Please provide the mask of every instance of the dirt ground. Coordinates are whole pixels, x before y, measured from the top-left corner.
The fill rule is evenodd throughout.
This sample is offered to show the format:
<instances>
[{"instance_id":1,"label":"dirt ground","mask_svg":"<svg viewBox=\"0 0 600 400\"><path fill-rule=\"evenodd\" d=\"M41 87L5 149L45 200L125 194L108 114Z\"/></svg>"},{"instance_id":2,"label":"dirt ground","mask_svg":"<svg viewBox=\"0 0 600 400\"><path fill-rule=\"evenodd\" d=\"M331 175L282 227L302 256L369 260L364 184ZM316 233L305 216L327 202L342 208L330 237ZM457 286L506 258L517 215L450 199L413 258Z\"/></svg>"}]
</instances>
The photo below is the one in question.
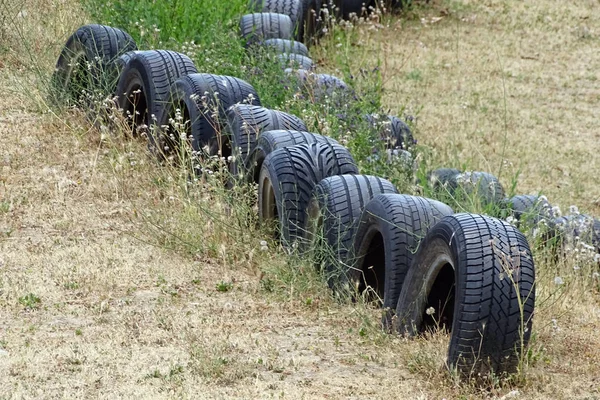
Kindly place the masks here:
<instances>
[{"instance_id":1,"label":"dirt ground","mask_svg":"<svg viewBox=\"0 0 600 400\"><path fill-rule=\"evenodd\" d=\"M0 398L159 398L244 399L273 398L298 399L452 399L457 398L600 399L600 370L597 362L600 345L600 308L597 294L588 283L573 279L557 297L551 285L555 271L540 271L539 298L548 300L539 304L530 359L518 384L499 384L484 389L456 382L443 367L448 338L442 334L414 341L382 334L377 327L377 311L361 305L340 305L323 295L311 300L300 295L274 296L261 291L261 270L227 262L227 258L196 258L138 240L136 212L147 209L169 210L167 201L153 198L154 188L144 183L154 165L147 159L143 143L116 139L115 147L109 147L79 114L53 115L44 109L37 76L11 37L4 39L12 49L0 64ZM375 33L386 55L385 71L388 107L406 103L408 112L418 114L418 140L433 147L443 162L497 172L502 160L509 162L500 177L508 183L513 172L521 169L517 189L524 192L540 190L566 205L573 203L598 214L598 131L600 16L598 1L578 1L567 4L542 0L526 4L505 1L459 2L423 13L424 22L409 20ZM70 2L57 2L43 25L31 11L51 4L28 1L23 25L40 27L26 32L47 75L67 34L84 21L81 17L64 19L76 9ZM260 262L282 263L282 256L271 249ZM234 282L229 292L215 290L221 281ZM233 243L225 243L231 251L242 251Z\"/></svg>"}]
</instances>

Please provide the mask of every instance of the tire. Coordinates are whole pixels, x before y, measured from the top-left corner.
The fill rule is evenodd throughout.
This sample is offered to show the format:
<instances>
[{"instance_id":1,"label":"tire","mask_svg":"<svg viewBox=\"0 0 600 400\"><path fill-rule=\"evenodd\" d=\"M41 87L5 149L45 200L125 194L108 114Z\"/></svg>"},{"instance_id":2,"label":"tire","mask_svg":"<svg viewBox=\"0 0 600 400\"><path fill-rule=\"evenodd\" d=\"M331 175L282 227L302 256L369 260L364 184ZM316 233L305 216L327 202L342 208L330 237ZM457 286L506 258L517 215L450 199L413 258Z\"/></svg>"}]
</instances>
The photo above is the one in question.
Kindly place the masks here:
<instances>
[{"instance_id":1,"label":"tire","mask_svg":"<svg viewBox=\"0 0 600 400\"><path fill-rule=\"evenodd\" d=\"M119 108L123 110L123 116L127 118L134 134L139 130L144 131L148 134L149 143L151 147L156 147L156 139L150 127L155 124L169 100L171 85L180 77L197 72L196 68L190 58L183 54L167 50L150 50L146 51L140 51L127 55L128 60L122 71L117 88Z\"/></svg>"},{"instance_id":2,"label":"tire","mask_svg":"<svg viewBox=\"0 0 600 400\"><path fill-rule=\"evenodd\" d=\"M300 42L291 40L281 39L269 39L262 42L262 45L271 48L280 53L287 53L296 54L308 57L308 50L304 44Z\"/></svg>"},{"instance_id":3,"label":"tire","mask_svg":"<svg viewBox=\"0 0 600 400\"><path fill-rule=\"evenodd\" d=\"M514 219L518 221L520 225L536 226L542 219L551 218L551 205L544 196L526 195L518 195L506 200L508 206Z\"/></svg>"},{"instance_id":4,"label":"tire","mask_svg":"<svg viewBox=\"0 0 600 400\"><path fill-rule=\"evenodd\" d=\"M181 132L176 129L170 121L176 119L177 109L181 110L182 122L190 121L184 127L185 135L190 142L191 150L197 153L201 152L208 157L218 155L219 145L226 123L226 110L237 103L250 104L256 106L261 106L259 97L254 88L248 83L240 79L229 76L195 73L180 78L170 87L169 101L165 103L157 123L160 128L161 137L159 153L169 153L170 149L179 145Z\"/></svg>"},{"instance_id":5,"label":"tire","mask_svg":"<svg viewBox=\"0 0 600 400\"><path fill-rule=\"evenodd\" d=\"M465 172L456 176L456 180L458 188L462 189L464 193L470 196L477 196L484 205L497 204L502 204L505 197L505 193L503 188L498 179L494 175L484 172Z\"/></svg>"},{"instance_id":6,"label":"tire","mask_svg":"<svg viewBox=\"0 0 600 400\"><path fill-rule=\"evenodd\" d=\"M296 27L298 22L301 18L302 12L302 4L300 0L252 0L250 3L250 9L257 12L264 13L275 13L287 15L291 20L294 27Z\"/></svg>"},{"instance_id":7,"label":"tire","mask_svg":"<svg viewBox=\"0 0 600 400\"><path fill-rule=\"evenodd\" d=\"M240 23L240 29L242 37L246 40L247 45L255 44L268 39L292 39L293 35L293 28L292 21L289 16L281 14L271 13L255 13L242 16Z\"/></svg>"},{"instance_id":8,"label":"tire","mask_svg":"<svg viewBox=\"0 0 600 400\"><path fill-rule=\"evenodd\" d=\"M227 130L229 142L223 143L223 149L222 153L224 157L232 156L232 160L229 164L231 174L234 179L248 180L256 175L254 170L246 170L247 166L252 166L249 161L249 157L256 146L257 141L262 132L274 130L286 130L307 131L307 127L302 120L295 116L280 111L272 110L256 106L239 104L232 107L227 111Z\"/></svg>"},{"instance_id":9,"label":"tire","mask_svg":"<svg viewBox=\"0 0 600 400\"><path fill-rule=\"evenodd\" d=\"M116 92L119 70L117 61L122 54L137 49L137 45L130 35L122 30L102 25L91 24L82 26L69 37L58 59L51 81L51 96L57 104L78 105L83 106L91 104L91 97L98 95L102 96L102 100L107 96L113 96ZM82 90L86 98L81 98Z\"/></svg>"},{"instance_id":10,"label":"tire","mask_svg":"<svg viewBox=\"0 0 600 400\"><path fill-rule=\"evenodd\" d=\"M348 277L354 275L353 245L363 211L372 198L380 194L389 193L398 193L393 184L386 180L378 177L366 175L340 175L323 179L315 188L308 207L308 231L307 242L312 244L311 249L318 267L324 274L329 286L337 292L341 291L344 285L348 283Z\"/></svg>"},{"instance_id":11,"label":"tire","mask_svg":"<svg viewBox=\"0 0 600 400\"><path fill-rule=\"evenodd\" d=\"M452 193L456 190L458 184L456 178L462 173L458 169L446 168L442 168L431 171L427 176L427 179L430 186L434 191L438 191L443 190Z\"/></svg>"},{"instance_id":12,"label":"tire","mask_svg":"<svg viewBox=\"0 0 600 400\"><path fill-rule=\"evenodd\" d=\"M339 144L336 140L328 137L313 133L303 131L281 130L273 130L264 132L259 136L255 147L248 160L249 165L246 167L248 171L255 171L254 176L254 182L258 183L259 174L265 158L274 151L280 148L293 146L303 144L321 143L328 144Z\"/></svg>"},{"instance_id":13,"label":"tire","mask_svg":"<svg viewBox=\"0 0 600 400\"><path fill-rule=\"evenodd\" d=\"M258 199L259 217L262 222L278 222L277 236L285 247L292 249L297 242L301 246L306 234L307 209L314 187L323 179L333 175L358 174L358 169L355 162L347 149L337 144L329 144L313 143L277 149L268 155L263 162L259 176Z\"/></svg>"},{"instance_id":14,"label":"tire","mask_svg":"<svg viewBox=\"0 0 600 400\"><path fill-rule=\"evenodd\" d=\"M485 376L492 371L497 374L515 372L518 362L518 355L527 344L530 337L535 300L535 275L533 259L527 240L517 229L505 222L491 217L464 213L445 217L429 231L416 254L414 262L405 278L396 311L398 333L414 335L432 326L440 326L450 330L450 343L448 353L448 364L451 369L456 368L461 375L472 377Z\"/></svg>"},{"instance_id":15,"label":"tire","mask_svg":"<svg viewBox=\"0 0 600 400\"><path fill-rule=\"evenodd\" d=\"M405 277L413 261L415 252L426 233L442 218L454 212L450 207L438 201L426 198L399 194L384 194L375 197L367 204L359 222L353 246L353 267L347 277L350 285L365 288L368 284L383 300L384 315L382 322L385 329L390 329L392 319Z\"/></svg>"},{"instance_id":16,"label":"tire","mask_svg":"<svg viewBox=\"0 0 600 400\"><path fill-rule=\"evenodd\" d=\"M556 218L549 224L554 231L554 234L560 237L562 241L574 244L581 242L587 245L595 247L598 252L600 252L600 221L589 215L583 214L571 214Z\"/></svg>"},{"instance_id":17,"label":"tire","mask_svg":"<svg viewBox=\"0 0 600 400\"><path fill-rule=\"evenodd\" d=\"M369 12L369 7L373 5L373 0L336 0L334 3L336 7L336 16L345 20L351 20L351 14L355 14L359 18L363 16L362 8L363 10L363 3L367 13Z\"/></svg>"},{"instance_id":18,"label":"tire","mask_svg":"<svg viewBox=\"0 0 600 400\"><path fill-rule=\"evenodd\" d=\"M334 76L326 74L316 74L304 69L298 69L288 68L284 71L291 78L293 86L310 98L313 103L317 103L323 101L326 97L333 98L337 100L341 100L346 103L353 94L344 81Z\"/></svg>"},{"instance_id":19,"label":"tire","mask_svg":"<svg viewBox=\"0 0 600 400\"><path fill-rule=\"evenodd\" d=\"M313 60L308 57L299 54L287 53L282 54L278 54L277 57L283 68L285 69L289 68L296 69L310 70L314 68Z\"/></svg>"},{"instance_id":20,"label":"tire","mask_svg":"<svg viewBox=\"0 0 600 400\"><path fill-rule=\"evenodd\" d=\"M366 116L368 121L379 133L379 137L385 142L386 149L390 149L395 150L395 149L408 150L416 144L412 133L409 126L399 118L394 116L387 116L380 122L376 116L370 114Z\"/></svg>"},{"instance_id":21,"label":"tire","mask_svg":"<svg viewBox=\"0 0 600 400\"><path fill-rule=\"evenodd\" d=\"M298 28L296 36L296 39L304 43L308 46L315 44L320 36L322 35L322 31L324 24L322 13L322 0L302 0L302 13L301 18L298 23Z\"/></svg>"}]
</instances>

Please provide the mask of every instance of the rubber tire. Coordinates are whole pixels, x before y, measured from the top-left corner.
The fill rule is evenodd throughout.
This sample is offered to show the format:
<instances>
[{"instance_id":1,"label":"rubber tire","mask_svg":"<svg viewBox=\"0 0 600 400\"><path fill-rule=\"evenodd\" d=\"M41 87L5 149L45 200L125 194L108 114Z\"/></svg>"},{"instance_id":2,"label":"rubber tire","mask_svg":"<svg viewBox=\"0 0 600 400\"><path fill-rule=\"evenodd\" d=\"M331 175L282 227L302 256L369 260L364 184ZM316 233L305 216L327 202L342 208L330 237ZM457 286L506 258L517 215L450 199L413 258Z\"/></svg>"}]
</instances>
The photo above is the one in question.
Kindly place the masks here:
<instances>
[{"instance_id":1,"label":"rubber tire","mask_svg":"<svg viewBox=\"0 0 600 400\"><path fill-rule=\"evenodd\" d=\"M293 39L293 26L292 21L289 16L281 14L271 13L255 13L242 16L240 22L240 29L242 37L246 39L247 45L255 44L268 39Z\"/></svg>"},{"instance_id":2,"label":"rubber tire","mask_svg":"<svg viewBox=\"0 0 600 400\"><path fill-rule=\"evenodd\" d=\"M284 70L288 68L296 69L311 70L314 68L313 60L308 57L299 54L289 53L284 53L282 54L278 54L277 57L282 66Z\"/></svg>"},{"instance_id":3,"label":"rubber tire","mask_svg":"<svg viewBox=\"0 0 600 400\"><path fill-rule=\"evenodd\" d=\"M514 372L518 364L517 353L522 350L521 343L526 346L530 337L535 301L535 275L533 259L527 240L515 227L498 219L480 215L463 213L445 217L429 231L419 249L404 281L396 312L398 333L414 335L422 331L433 318L425 313L428 306L434 306L436 313L441 314L435 297L447 299L447 293L454 293L454 306L445 309L452 312L443 316L453 323L450 329L450 344L448 352L448 364L451 369L456 368L461 375L471 377L485 377L491 369L497 374ZM507 270L507 262L520 263L509 272Z\"/></svg>"},{"instance_id":4,"label":"rubber tire","mask_svg":"<svg viewBox=\"0 0 600 400\"><path fill-rule=\"evenodd\" d=\"M524 223L528 225L535 225L543 219L551 217L551 205L544 197L533 195L517 195L505 201L510 209L512 216L521 223Z\"/></svg>"},{"instance_id":5,"label":"rubber tire","mask_svg":"<svg viewBox=\"0 0 600 400\"><path fill-rule=\"evenodd\" d=\"M302 0L302 17L298 24L296 39L304 43L309 47L317 42L318 38L322 36L322 29L324 25L322 19L322 0Z\"/></svg>"},{"instance_id":6,"label":"rubber tire","mask_svg":"<svg viewBox=\"0 0 600 400\"><path fill-rule=\"evenodd\" d=\"M427 175L427 179L429 184L431 188L437 191L441 190L445 190L452 193L457 189L457 184L456 177L462 172L457 169L449 168L441 168L432 171Z\"/></svg>"},{"instance_id":7,"label":"rubber tire","mask_svg":"<svg viewBox=\"0 0 600 400\"><path fill-rule=\"evenodd\" d=\"M378 129L380 138L386 143L386 149L390 149L394 150L397 149L408 150L413 147L416 143L411 130L407 124L398 117L389 115L379 124L378 121L372 114L367 115L367 119L374 129Z\"/></svg>"},{"instance_id":8,"label":"rubber tire","mask_svg":"<svg viewBox=\"0 0 600 400\"><path fill-rule=\"evenodd\" d=\"M273 130L264 132L259 136L255 147L248 159L248 163L247 170L251 170L255 171L254 178L254 182L258 183L259 175L264 159L272 152L280 148L293 146L303 144L319 143L330 144L339 144L336 140L322 135L303 131L283 130Z\"/></svg>"},{"instance_id":9,"label":"rubber tire","mask_svg":"<svg viewBox=\"0 0 600 400\"><path fill-rule=\"evenodd\" d=\"M446 215L450 215L454 212L448 205L428 198L397 194L384 194L373 198L366 206L359 223L353 246L353 256L354 262L352 272L348 277L351 283L363 281L368 274L372 274L376 278L383 274L382 286L374 288L383 300L384 312L382 322L384 329L390 329L392 319L405 277L413 261L415 252L421 240L432 227ZM381 244L377 241L381 237ZM371 265L372 261L377 264Z\"/></svg>"},{"instance_id":10,"label":"rubber tire","mask_svg":"<svg viewBox=\"0 0 600 400\"><path fill-rule=\"evenodd\" d=\"M251 10L262 13L274 13L283 14L289 16L295 28L302 15L302 2L299 0L251 0L250 5Z\"/></svg>"},{"instance_id":11,"label":"rubber tire","mask_svg":"<svg viewBox=\"0 0 600 400\"><path fill-rule=\"evenodd\" d=\"M505 197L505 192L497 177L486 172L464 172L456 176L456 180L458 188L461 188L467 195L471 195L475 194L479 197L483 204L502 204Z\"/></svg>"},{"instance_id":12,"label":"rubber tire","mask_svg":"<svg viewBox=\"0 0 600 400\"><path fill-rule=\"evenodd\" d=\"M226 119L226 110L237 103L250 104L256 106L261 106L259 97L252 85L243 80L229 76L197 73L185 76L177 80L170 88L169 101L165 104L157 123L160 128L161 136L161 148L159 152L163 153L162 143L166 142L170 146L179 145L168 137L173 130L169 120L175 116L176 108L180 109L185 121L191 121L187 133L191 140L191 149L195 152L202 152L208 157L218 155L220 136L225 131ZM217 117L215 121L215 110ZM214 94L218 92L218 97Z\"/></svg>"},{"instance_id":13,"label":"rubber tire","mask_svg":"<svg viewBox=\"0 0 600 400\"><path fill-rule=\"evenodd\" d=\"M280 53L287 53L296 54L308 57L308 50L306 46L302 43L297 41L282 39L268 39L261 43L263 46L271 48Z\"/></svg>"},{"instance_id":14,"label":"rubber tire","mask_svg":"<svg viewBox=\"0 0 600 400\"><path fill-rule=\"evenodd\" d=\"M312 103L318 103L322 101L327 97L334 98L338 98L346 102L353 94L345 82L339 78L326 74L316 74L304 69L300 69L286 68L285 73L290 77L295 88L299 90L311 99Z\"/></svg>"},{"instance_id":15,"label":"rubber tire","mask_svg":"<svg viewBox=\"0 0 600 400\"><path fill-rule=\"evenodd\" d=\"M177 52L166 50L146 50L127 55L128 60L122 71L117 88L119 108L123 110L123 116L129 119L128 115L134 116L133 112L137 107L139 113L130 122L134 135L137 128L143 125L149 128L153 123L152 115L157 121L169 99L171 86L179 77L198 72L192 61L188 56ZM150 147L156 147L156 141L151 129L147 129ZM134 95L137 89L141 90L140 96ZM133 101L129 100L133 97Z\"/></svg>"},{"instance_id":16,"label":"rubber tire","mask_svg":"<svg viewBox=\"0 0 600 400\"><path fill-rule=\"evenodd\" d=\"M363 16L362 13L363 3L364 3L368 14L369 10L369 7L373 5L373 0L335 0L334 4L337 9L336 16L345 20L350 20L350 14L353 13L359 18Z\"/></svg>"},{"instance_id":17,"label":"rubber tire","mask_svg":"<svg viewBox=\"0 0 600 400\"><path fill-rule=\"evenodd\" d=\"M573 243L576 241L580 241L588 245L594 246L600 254L600 221L589 215L583 214L570 214L556 218L549 223L550 227L554 230L554 234L560 237L564 243L564 240Z\"/></svg>"},{"instance_id":18,"label":"rubber tire","mask_svg":"<svg viewBox=\"0 0 600 400\"><path fill-rule=\"evenodd\" d=\"M355 237L360 226L361 215L366 206L375 196L386 193L399 193L393 184L386 180L378 177L366 175L341 175L323 179L314 189L308 209L308 241L311 245L313 254L319 270L323 272L330 288L338 292L348 283L348 277L353 275L354 258L353 249Z\"/></svg>"},{"instance_id":19,"label":"rubber tire","mask_svg":"<svg viewBox=\"0 0 600 400\"><path fill-rule=\"evenodd\" d=\"M255 171L251 169L246 171L246 167L252 167L249 158L256 146L257 141L262 132L274 130L285 130L308 131L305 123L299 118L293 115L278 111L256 106L240 104L232 107L227 111L227 132L229 141L224 143L223 151L230 154L224 154L225 157L232 155L233 159L229 164L230 172L234 180L250 181L255 175Z\"/></svg>"},{"instance_id":20,"label":"rubber tire","mask_svg":"<svg viewBox=\"0 0 600 400\"><path fill-rule=\"evenodd\" d=\"M74 71L74 65L82 61L91 64L91 69L85 68L88 86L82 89L89 91L101 90L103 95L113 96L116 92L119 70L116 60L124 53L137 49L137 45L130 35L122 30L104 25L90 24L78 28L68 39L58 59L51 81L52 98L59 104L73 102L78 103L71 92L71 78Z\"/></svg>"},{"instance_id":21,"label":"rubber tire","mask_svg":"<svg viewBox=\"0 0 600 400\"><path fill-rule=\"evenodd\" d=\"M307 210L314 187L322 180L330 176L348 174L358 174L358 169L354 160L348 150L341 145L335 144L312 143L277 149L266 157L262 165L259 177L258 198L259 218L264 222L278 218L278 238L285 247L291 249L297 243L302 247L306 234Z\"/></svg>"}]
</instances>

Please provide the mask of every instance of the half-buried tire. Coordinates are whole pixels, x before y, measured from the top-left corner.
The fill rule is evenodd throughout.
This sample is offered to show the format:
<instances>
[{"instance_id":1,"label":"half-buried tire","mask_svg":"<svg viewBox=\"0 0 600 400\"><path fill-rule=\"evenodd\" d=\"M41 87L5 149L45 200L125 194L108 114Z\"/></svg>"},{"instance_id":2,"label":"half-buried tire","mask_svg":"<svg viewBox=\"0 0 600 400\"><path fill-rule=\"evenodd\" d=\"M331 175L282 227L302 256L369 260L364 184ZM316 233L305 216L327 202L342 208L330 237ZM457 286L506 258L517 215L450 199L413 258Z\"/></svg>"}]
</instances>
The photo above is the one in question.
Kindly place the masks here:
<instances>
[{"instance_id":1,"label":"half-buried tire","mask_svg":"<svg viewBox=\"0 0 600 400\"><path fill-rule=\"evenodd\" d=\"M354 243L354 263L347 278L349 282L361 291L368 287L372 288L383 300L384 315L382 323L385 329L389 329L405 277L413 261L415 253L426 233L442 218L453 213L452 209L445 204L435 200L415 196L395 194L383 194L373 198L366 206L359 223Z\"/></svg>"},{"instance_id":2,"label":"half-buried tire","mask_svg":"<svg viewBox=\"0 0 600 400\"><path fill-rule=\"evenodd\" d=\"M246 167L250 167L253 165L249 161L249 157L256 146L257 141L262 132L274 130L287 130L306 131L307 127L302 120L293 115L282 112L261 107L244 104L239 104L231 107L227 112L227 126L228 140L222 143L222 153L224 157L232 156L229 166L230 172L234 180L248 180L256 176L254 170L246 170Z\"/></svg>"},{"instance_id":3,"label":"half-buried tire","mask_svg":"<svg viewBox=\"0 0 600 400\"><path fill-rule=\"evenodd\" d=\"M119 107L130 124L134 134L140 131L147 133L151 147L156 147L155 137L152 133L151 126L155 125L163 109L170 99L170 87L180 77L197 72L196 68L190 58L183 54L167 50L149 50L130 53L124 55L127 61L121 74L117 88Z\"/></svg>"},{"instance_id":4,"label":"half-buried tire","mask_svg":"<svg viewBox=\"0 0 600 400\"><path fill-rule=\"evenodd\" d=\"M271 13L254 13L242 16L240 22L240 29L242 37L246 40L247 45L255 44L263 40L272 39L292 39L293 35L293 23L289 16L283 14Z\"/></svg>"},{"instance_id":5,"label":"half-buried tire","mask_svg":"<svg viewBox=\"0 0 600 400\"><path fill-rule=\"evenodd\" d=\"M226 111L232 106L239 103L260 106L260 99L254 88L248 83L240 79L229 76L198 73L185 76L177 80L171 87L168 101L164 106L157 122L160 128L159 153L169 154L171 150L178 146L182 138L186 138L189 142L193 152L202 152L204 156L211 156L218 155L219 143L223 140L224 130L226 123Z\"/></svg>"},{"instance_id":6,"label":"half-buried tire","mask_svg":"<svg viewBox=\"0 0 600 400\"><path fill-rule=\"evenodd\" d=\"M102 25L92 24L82 26L69 37L58 59L51 82L51 94L56 102L60 103L84 105L90 104L97 96L113 96L116 90L119 73L119 65L117 61L122 54L138 49L132 37L122 30Z\"/></svg>"},{"instance_id":7,"label":"half-buried tire","mask_svg":"<svg viewBox=\"0 0 600 400\"><path fill-rule=\"evenodd\" d=\"M414 335L431 328L444 328L450 331L450 342L448 354L448 366L464 376L474 377L485 376L492 371L496 374L509 373L516 369L519 357L530 338L535 299L533 258L527 240L516 228L501 220L484 216L464 213L445 217L431 229L420 246L414 261L404 281L396 312L398 333Z\"/></svg>"},{"instance_id":8,"label":"half-buried tire","mask_svg":"<svg viewBox=\"0 0 600 400\"><path fill-rule=\"evenodd\" d=\"M333 144L339 144L336 140L331 138L310 132L287 130L273 130L264 132L259 136L257 141L256 146L248 158L248 164L246 168L249 171L254 171L254 181L258 184L258 176L265 158L274 151L280 148L304 144L318 143Z\"/></svg>"},{"instance_id":9,"label":"half-buried tire","mask_svg":"<svg viewBox=\"0 0 600 400\"><path fill-rule=\"evenodd\" d=\"M364 209L373 197L385 193L397 193L396 187L388 181L378 177L366 175L340 175L323 179L315 188L308 209L308 234L307 241L318 268L322 271L330 287L338 293L349 280L348 277L353 275L353 267L352 248Z\"/></svg>"},{"instance_id":10,"label":"half-buried tire","mask_svg":"<svg viewBox=\"0 0 600 400\"><path fill-rule=\"evenodd\" d=\"M258 198L259 218L264 222L275 222L278 226L276 232L283 245L289 248L306 237L307 210L314 187L323 179L334 175L353 174L359 173L356 164L348 150L339 144L331 144L314 143L281 148L269 154L265 159L262 165L259 177Z\"/></svg>"}]
</instances>

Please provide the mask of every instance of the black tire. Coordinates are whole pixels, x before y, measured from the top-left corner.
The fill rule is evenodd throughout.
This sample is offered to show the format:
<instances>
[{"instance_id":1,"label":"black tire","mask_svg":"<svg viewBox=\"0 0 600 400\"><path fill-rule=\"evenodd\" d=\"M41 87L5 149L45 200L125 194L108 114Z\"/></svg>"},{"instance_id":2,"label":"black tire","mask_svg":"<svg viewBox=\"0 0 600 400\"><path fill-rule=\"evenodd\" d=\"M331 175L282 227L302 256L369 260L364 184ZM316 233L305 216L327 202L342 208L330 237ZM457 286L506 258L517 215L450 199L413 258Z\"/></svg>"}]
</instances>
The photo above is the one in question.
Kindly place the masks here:
<instances>
[{"instance_id":1,"label":"black tire","mask_svg":"<svg viewBox=\"0 0 600 400\"><path fill-rule=\"evenodd\" d=\"M250 9L257 12L264 13L274 13L283 14L289 16L295 28L301 18L302 12L302 4L300 0L252 0L250 3Z\"/></svg>"},{"instance_id":2,"label":"black tire","mask_svg":"<svg viewBox=\"0 0 600 400\"><path fill-rule=\"evenodd\" d=\"M386 180L378 177L366 175L341 175L323 179L315 188L308 207L308 231L307 242L311 244L311 249L318 267L324 274L330 288L339 292L348 281L348 277L354 275L353 245L363 211L369 202L377 195L387 193L398 193L393 184Z\"/></svg>"},{"instance_id":3,"label":"black tire","mask_svg":"<svg viewBox=\"0 0 600 400\"><path fill-rule=\"evenodd\" d=\"M185 135L190 142L191 150L195 152L201 152L206 156L218 155L219 144L226 124L226 110L237 103L250 104L256 106L261 106L259 97L254 88L248 83L240 79L228 76L197 73L185 76L174 82L170 89L169 100L165 105L158 119L157 124L160 128L161 136L159 153L169 153L169 149L179 145L180 129L176 129L170 121L176 119L176 110L179 109L183 120Z\"/></svg>"},{"instance_id":4,"label":"black tire","mask_svg":"<svg viewBox=\"0 0 600 400\"><path fill-rule=\"evenodd\" d=\"M183 54L167 50L147 50L127 54L127 62L122 71L117 88L119 108L122 109L124 117L128 119L134 134L139 130L145 131L148 135L149 142L152 147L156 147L155 138L150 127L155 124L169 100L169 92L172 84L180 77L197 72L196 68L190 58Z\"/></svg>"},{"instance_id":5,"label":"black tire","mask_svg":"<svg viewBox=\"0 0 600 400\"><path fill-rule=\"evenodd\" d=\"M478 197L484 205L495 204L502 204L505 197L505 193L503 188L497 177L491 174L484 172L465 172L456 176L457 187L461 189L469 196L474 195Z\"/></svg>"},{"instance_id":6,"label":"black tire","mask_svg":"<svg viewBox=\"0 0 600 400\"><path fill-rule=\"evenodd\" d=\"M580 242L595 247L600 253L600 221L589 215L583 214L569 214L553 219L549 225L554 232L550 232L561 238L562 242L567 242L572 245Z\"/></svg>"},{"instance_id":7,"label":"black tire","mask_svg":"<svg viewBox=\"0 0 600 400\"><path fill-rule=\"evenodd\" d=\"M247 166L252 167L249 158L256 146L257 141L262 132L274 130L286 130L307 131L307 128L303 121L296 116L279 111L267 109L262 107L241 104L231 107L227 112L227 126L228 140L223 143L223 148L222 153L224 157L232 156L232 160L229 164L231 174L234 179L249 180L255 176L254 170L246 170Z\"/></svg>"},{"instance_id":8,"label":"black tire","mask_svg":"<svg viewBox=\"0 0 600 400\"><path fill-rule=\"evenodd\" d=\"M391 115L384 117L383 121L379 121L374 115L368 114L367 119L369 122L379 133L380 138L385 142L386 149L397 149L408 150L412 148L416 143L409 126L399 118Z\"/></svg>"},{"instance_id":9,"label":"black tire","mask_svg":"<svg viewBox=\"0 0 600 400\"><path fill-rule=\"evenodd\" d=\"M394 194L384 194L373 198L366 206L359 223L353 247L354 261L353 268L347 278L351 285L356 286L362 291L368 284L383 300L384 315L382 323L385 329L389 329L404 280L420 242L429 230L446 215L450 215L454 212L449 206L438 201L422 197Z\"/></svg>"},{"instance_id":10,"label":"black tire","mask_svg":"<svg viewBox=\"0 0 600 400\"><path fill-rule=\"evenodd\" d=\"M122 30L102 25L92 24L82 26L69 37L58 59L51 81L51 96L58 104L77 105L83 106L90 104L97 95L102 97L113 96L116 92L119 70L117 61L122 54L137 49L137 45L130 35Z\"/></svg>"},{"instance_id":11,"label":"black tire","mask_svg":"<svg viewBox=\"0 0 600 400\"><path fill-rule=\"evenodd\" d=\"M297 41L282 39L269 39L262 42L262 45L272 48L276 51L280 53L287 53L296 54L308 57L308 50L306 46L302 43Z\"/></svg>"},{"instance_id":12,"label":"black tire","mask_svg":"<svg viewBox=\"0 0 600 400\"><path fill-rule=\"evenodd\" d=\"M545 197L533 195L516 195L506 201L506 203L509 207L513 218L518 221L521 226L523 224L531 226L535 225L543 219L550 218L551 216L551 206Z\"/></svg>"},{"instance_id":13,"label":"black tire","mask_svg":"<svg viewBox=\"0 0 600 400\"><path fill-rule=\"evenodd\" d=\"M258 198L259 218L264 222L273 222L278 221L277 235L283 245L293 249L294 243L302 242L306 234L307 210L313 189L321 180L329 176L359 173L356 164L348 150L341 145L335 144L312 143L302 145L280 148L269 154L263 162L259 177Z\"/></svg>"},{"instance_id":14,"label":"black tire","mask_svg":"<svg viewBox=\"0 0 600 400\"><path fill-rule=\"evenodd\" d=\"M491 371L497 374L514 372L519 360L518 355L528 343L530 337L535 300L535 276L533 258L526 238L516 228L505 222L491 217L464 213L445 217L429 231L419 249L404 281L396 312L398 333L414 335L430 327L443 327L450 330L451 339L448 354L448 365L463 375L475 377L480 376L485 377ZM433 306L433 313L426 310Z\"/></svg>"},{"instance_id":15,"label":"black tire","mask_svg":"<svg viewBox=\"0 0 600 400\"><path fill-rule=\"evenodd\" d=\"M321 102L326 97L342 100L346 103L353 94L344 81L334 76L326 74L316 74L304 69L299 69L287 68L285 71L290 78L294 87L310 98L313 103Z\"/></svg>"},{"instance_id":16,"label":"black tire","mask_svg":"<svg viewBox=\"0 0 600 400\"><path fill-rule=\"evenodd\" d=\"M364 17L363 12L363 5L365 9L365 13L369 13L369 7L373 5L373 0L335 0L334 2L336 10L334 10L336 16L345 20L351 20L351 14L355 14L357 18Z\"/></svg>"},{"instance_id":17,"label":"black tire","mask_svg":"<svg viewBox=\"0 0 600 400\"><path fill-rule=\"evenodd\" d=\"M255 13L242 16L240 23L240 29L242 37L245 38L248 45L258 43L263 40L279 38L280 39L292 39L293 35L293 26L290 17L286 15L273 13Z\"/></svg>"},{"instance_id":18,"label":"black tire","mask_svg":"<svg viewBox=\"0 0 600 400\"><path fill-rule=\"evenodd\" d=\"M284 69L290 68L295 69L311 70L315 67L311 58L299 54L287 53L283 54L278 54L277 56L279 61Z\"/></svg>"},{"instance_id":19,"label":"black tire","mask_svg":"<svg viewBox=\"0 0 600 400\"><path fill-rule=\"evenodd\" d=\"M258 183L259 174L265 158L274 151L280 148L293 146L303 144L319 143L332 144L339 144L336 140L328 137L313 133L303 131L283 130L274 130L264 132L259 136L255 147L248 159L249 165L246 167L248 171L254 171L254 182Z\"/></svg>"},{"instance_id":20,"label":"black tire","mask_svg":"<svg viewBox=\"0 0 600 400\"><path fill-rule=\"evenodd\" d=\"M436 192L440 192L442 191L451 194L453 194L457 187L457 183L456 178L462 172L457 169L449 168L441 168L432 171L427 174L427 180L429 187Z\"/></svg>"},{"instance_id":21,"label":"black tire","mask_svg":"<svg viewBox=\"0 0 600 400\"><path fill-rule=\"evenodd\" d=\"M322 0L302 0L302 13L301 18L298 23L298 28L296 38L308 46L314 44L322 34L322 30L325 23L323 20L322 9Z\"/></svg>"}]
</instances>

